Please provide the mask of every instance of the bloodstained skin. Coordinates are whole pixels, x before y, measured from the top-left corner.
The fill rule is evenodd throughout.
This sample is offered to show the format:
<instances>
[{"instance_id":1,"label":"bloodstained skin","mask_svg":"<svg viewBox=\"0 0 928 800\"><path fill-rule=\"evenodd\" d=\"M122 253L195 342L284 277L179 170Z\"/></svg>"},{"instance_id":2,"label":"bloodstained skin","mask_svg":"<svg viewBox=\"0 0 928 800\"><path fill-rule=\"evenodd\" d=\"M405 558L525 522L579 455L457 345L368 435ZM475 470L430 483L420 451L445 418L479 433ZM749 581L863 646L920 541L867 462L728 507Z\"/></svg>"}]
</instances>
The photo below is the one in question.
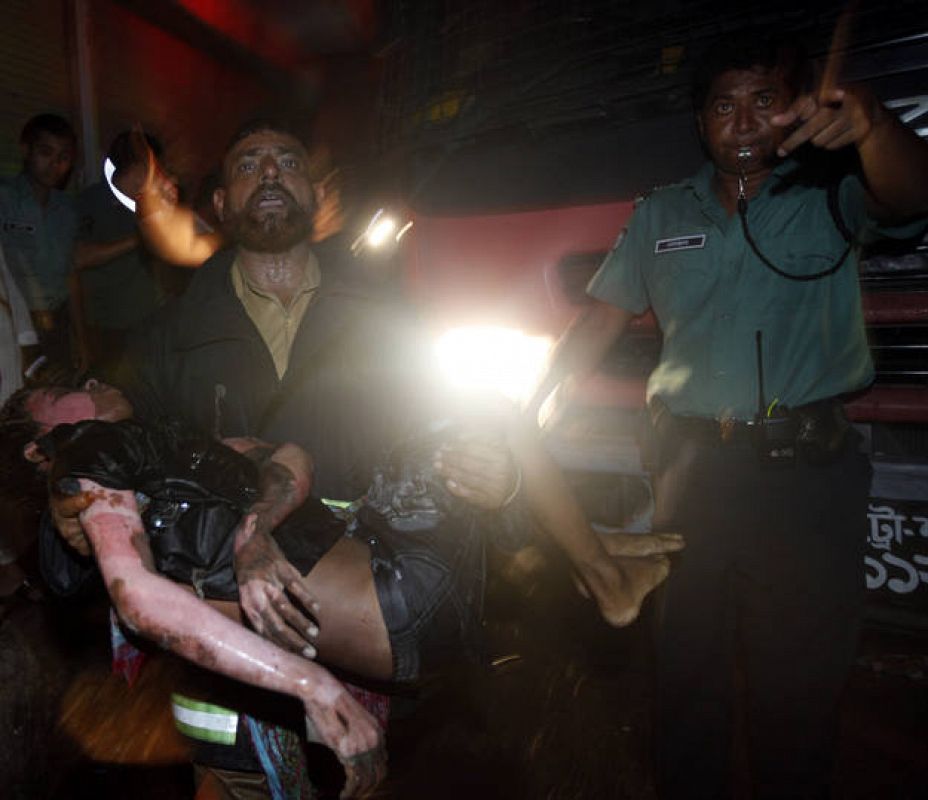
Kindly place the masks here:
<instances>
[{"instance_id":1,"label":"bloodstained skin","mask_svg":"<svg viewBox=\"0 0 928 800\"><path fill-rule=\"evenodd\" d=\"M322 666L286 652L223 616L183 588L154 572L142 521L132 492L104 489L91 481L81 480L81 489L92 494L96 501L80 515L110 594L121 618L135 630L201 666L258 686L289 694L300 700L324 743L334 750L351 773L355 770L348 759L369 752L378 768L369 776L374 783L382 773L381 733L373 719Z\"/></svg>"}]
</instances>

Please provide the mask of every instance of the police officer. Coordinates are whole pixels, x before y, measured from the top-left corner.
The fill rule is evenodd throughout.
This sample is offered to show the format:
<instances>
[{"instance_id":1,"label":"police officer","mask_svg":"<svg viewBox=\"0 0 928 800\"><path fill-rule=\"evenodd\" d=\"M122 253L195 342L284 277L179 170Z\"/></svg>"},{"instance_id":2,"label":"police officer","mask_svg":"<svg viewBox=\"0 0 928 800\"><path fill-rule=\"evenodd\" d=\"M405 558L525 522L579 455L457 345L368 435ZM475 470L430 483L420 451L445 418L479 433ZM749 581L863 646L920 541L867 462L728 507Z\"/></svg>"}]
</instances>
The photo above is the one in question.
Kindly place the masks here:
<instances>
[{"instance_id":1,"label":"police officer","mask_svg":"<svg viewBox=\"0 0 928 800\"><path fill-rule=\"evenodd\" d=\"M808 797L826 795L837 699L854 654L864 590L863 554L870 469L842 413L841 397L869 385L874 374L865 337L856 266L859 246L878 236L914 236L928 208L928 147L861 87L824 87L807 94L804 61L793 47L759 36L731 36L701 67L694 86L696 122L709 163L688 180L656 191L637 206L628 229L587 288L594 302L569 328L529 409L532 413L562 377L592 369L634 316L652 307L664 336L660 362L650 378L647 393L655 436L656 528L672 526L686 537L687 548L668 582L658 638L658 780L662 797L727 797L731 791L734 659L737 652L746 682L746 714L752 779L757 797ZM822 163L832 159L825 151L839 151L853 167L832 176Z\"/></svg>"}]
</instances>

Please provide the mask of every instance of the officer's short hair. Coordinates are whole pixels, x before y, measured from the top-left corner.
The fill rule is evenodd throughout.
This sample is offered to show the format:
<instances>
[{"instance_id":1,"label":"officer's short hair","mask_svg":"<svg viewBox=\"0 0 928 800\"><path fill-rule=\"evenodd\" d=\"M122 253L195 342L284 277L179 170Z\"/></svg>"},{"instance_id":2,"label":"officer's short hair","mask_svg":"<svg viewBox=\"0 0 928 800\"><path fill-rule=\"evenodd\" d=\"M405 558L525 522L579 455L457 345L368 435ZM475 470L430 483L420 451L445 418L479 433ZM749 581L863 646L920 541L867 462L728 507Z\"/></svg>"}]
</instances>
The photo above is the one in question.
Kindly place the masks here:
<instances>
[{"instance_id":1,"label":"officer's short hair","mask_svg":"<svg viewBox=\"0 0 928 800\"><path fill-rule=\"evenodd\" d=\"M43 133L70 140L72 145L76 145L77 141L76 133L69 122L59 115L50 113L43 113L30 118L23 128L20 137L20 142L24 145L31 147Z\"/></svg>"},{"instance_id":2,"label":"officer's short hair","mask_svg":"<svg viewBox=\"0 0 928 800\"><path fill-rule=\"evenodd\" d=\"M812 81L812 68L805 48L795 40L788 40L763 29L748 29L731 33L724 38L713 43L703 54L699 60L693 75L692 94L693 109L697 115L702 111L714 80L723 73L732 70L748 70L759 67L770 70L777 70L782 74L784 81L794 96L811 89Z\"/></svg>"}]
</instances>

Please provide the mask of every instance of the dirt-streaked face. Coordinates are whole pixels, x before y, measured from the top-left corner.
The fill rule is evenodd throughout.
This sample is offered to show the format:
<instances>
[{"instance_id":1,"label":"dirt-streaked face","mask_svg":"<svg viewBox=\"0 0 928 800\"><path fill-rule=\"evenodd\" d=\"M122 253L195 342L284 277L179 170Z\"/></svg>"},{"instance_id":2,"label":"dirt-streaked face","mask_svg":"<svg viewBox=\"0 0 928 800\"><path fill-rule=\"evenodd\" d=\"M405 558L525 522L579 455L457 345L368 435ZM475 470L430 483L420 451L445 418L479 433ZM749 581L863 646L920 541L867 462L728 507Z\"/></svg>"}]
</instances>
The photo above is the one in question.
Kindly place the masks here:
<instances>
[{"instance_id":1,"label":"dirt-streaked face","mask_svg":"<svg viewBox=\"0 0 928 800\"><path fill-rule=\"evenodd\" d=\"M60 387L36 390L31 395L25 405L32 418L46 431L60 424L77 422L93 419L112 422L130 418L134 410L121 391L107 384L91 380L85 383L83 389L76 390Z\"/></svg>"},{"instance_id":2,"label":"dirt-streaked face","mask_svg":"<svg viewBox=\"0 0 928 800\"><path fill-rule=\"evenodd\" d=\"M309 157L303 145L290 135L272 130L260 130L246 137L236 144L226 158L224 165L224 187L217 190L214 197L216 211L230 237L247 249L256 252L284 252L308 237L312 230L312 221L316 206L314 186L309 174Z\"/></svg>"}]
</instances>

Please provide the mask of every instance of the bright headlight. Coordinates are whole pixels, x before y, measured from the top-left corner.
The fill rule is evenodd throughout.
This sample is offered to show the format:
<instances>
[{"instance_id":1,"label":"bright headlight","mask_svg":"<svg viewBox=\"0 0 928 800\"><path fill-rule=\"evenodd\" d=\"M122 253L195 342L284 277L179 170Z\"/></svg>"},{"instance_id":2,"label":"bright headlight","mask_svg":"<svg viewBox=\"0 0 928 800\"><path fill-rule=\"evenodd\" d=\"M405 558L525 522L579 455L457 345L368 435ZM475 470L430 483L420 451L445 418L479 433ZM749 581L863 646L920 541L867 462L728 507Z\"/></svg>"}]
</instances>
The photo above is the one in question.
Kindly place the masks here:
<instances>
[{"instance_id":1,"label":"bright headlight","mask_svg":"<svg viewBox=\"0 0 928 800\"><path fill-rule=\"evenodd\" d=\"M463 327L449 330L438 339L436 346L439 365L446 378L455 386L463 389L498 392L513 400L524 400L530 395L547 361L553 342L550 337L525 335L522 331L500 327Z\"/></svg>"},{"instance_id":2,"label":"bright headlight","mask_svg":"<svg viewBox=\"0 0 928 800\"><path fill-rule=\"evenodd\" d=\"M378 220L369 227L366 233L367 243L373 247L378 247L384 244L387 240L394 232L397 226L395 221L391 217L381 216Z\"/></svg>"},{"instance_id":3,"label":"bright headlight","mask_svg":"<svg viewBox=\"0 0 928 800\"><path fill-rule=\"evenodd\" d=\"M353 243L351 249L356 255L363 249L386 249L396 246L413 225L412 220L407 220L401 228L397 219L387 213L385 209L381 208L375 213L362 233Z\"/></svg>"}]
</instances>

